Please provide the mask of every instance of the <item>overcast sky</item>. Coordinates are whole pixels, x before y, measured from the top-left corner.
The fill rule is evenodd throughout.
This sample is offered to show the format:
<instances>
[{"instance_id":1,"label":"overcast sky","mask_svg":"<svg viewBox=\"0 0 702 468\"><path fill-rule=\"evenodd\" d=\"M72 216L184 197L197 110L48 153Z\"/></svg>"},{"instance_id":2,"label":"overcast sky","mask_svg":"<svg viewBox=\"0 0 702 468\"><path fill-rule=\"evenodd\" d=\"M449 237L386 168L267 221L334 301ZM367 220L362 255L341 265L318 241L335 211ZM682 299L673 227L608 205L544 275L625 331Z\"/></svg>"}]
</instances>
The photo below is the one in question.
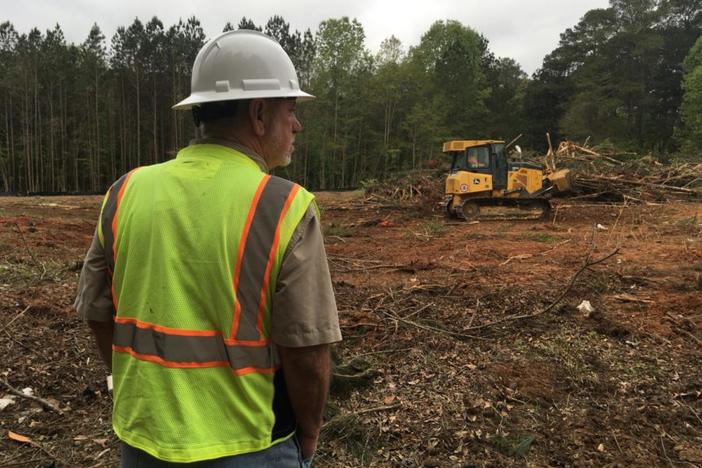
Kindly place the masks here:
<instances>
[{"instance_id":1,"label":"overcast sky","mask_svg":"<svg viewBox=\"0 0 702 468\"><path fill-rule=\"evenodd\" d=\"M393 34L401 40L405 50L419 42L421 36L435 20L455 19L471 27L489 39L491 49L497 56L514 58L529 75L540 67L544 56L557 46L560 33L576 24L589 9L608 7L608 0L422 0L298 0L285 2L269 0L243 1L178 0L0 0L0 21L10 20L21 34L36 26L43 32L59 22L69 42L84 42L93 23L97 23L109 41L118 26L128 26L138 16L144 23L155 15L168 27L183 18L195 15L201 22L208 38L220 32L228 20L236 25L243 15L262 26L274 14L281 15L295 29L303 31L309 27L315 33L320 22L326 19L345 16L358 19L366 32L366 46L375 53L381 41Z\"/></svg>"}]
</instances>

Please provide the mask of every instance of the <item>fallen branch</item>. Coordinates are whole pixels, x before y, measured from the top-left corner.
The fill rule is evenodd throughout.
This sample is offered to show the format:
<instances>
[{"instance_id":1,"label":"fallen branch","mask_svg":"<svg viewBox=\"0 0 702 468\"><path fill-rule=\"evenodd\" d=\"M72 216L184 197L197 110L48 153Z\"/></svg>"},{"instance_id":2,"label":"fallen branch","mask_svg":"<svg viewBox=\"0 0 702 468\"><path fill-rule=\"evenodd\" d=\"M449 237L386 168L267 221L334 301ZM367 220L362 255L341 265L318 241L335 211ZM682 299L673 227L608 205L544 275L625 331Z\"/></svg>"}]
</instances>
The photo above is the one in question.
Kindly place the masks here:
<instances>
[{"instance_id":1,"label":"fallen branch","mask_svg":"<svg viewBox=\"0 0 702 468\"><path fill-rule=\"evenodd\" d=\"M499 264L499 266L503 266L508 264L511 261L516 259L519 260L527 259L532 257L534 255L530 254L521 254L519 255L511 256L505 261Z\"/></svg>"},{"instance_id":2,"label":"fallen branch","mask_svg":"<svg viewBox=\"0 0 702 468\"><path fill-rule=\"evenodd\" d=\"M322 429L329 429L329 425L334 426L340 423L344 423L348 418L353 418L358 415L382 411L386 411L394 409L401 407L401 403L396 403L398 404L368 408L357 410L352 413L342 414L335 416L326 422L322 425Z\"/></svg>"},{"instance_id":3,"label":"fallen branch","mask_svg":"<svg viewBox=\"0 0 702 468\"><path fill-rule=\"evenodd\" d=\"M699 346L702 346L702 340L690 332L679 327L677 327L674 329L677 333L681 333L689 337L695 341Z\"/></svg>"},{"instance_id":4,"label":"fallen branch","mask_svg":"<svg viewBox=\"0 0 702 468\"><path fill-rule=\"evenodd\" d=\"M383 263L378 260L367 259L353 258L329 255L328 258L331 261L338 261L352 264L363 263Z\"/></svg>"},{"instance_id":5,"label":"fallen branch","mask_svg":"<svg viewBox=\"0 0 702 468\"><path fill-rule=\"evenodd\" d=\"M18 314L3 327L0 331L4 331L8 329L12 323L18 319L26 313L31 307L32 306L27 306L25 309Z\"/></svg>"},{"instance_id":6,"label":"fallen branch","mask_svg":"<svg viewBox=\"0 0 702 468\"><path fill-rule=\"evenodd\" d=\"M377 328L378 326L377 324L368 322L357 322L359 323L349 324L342 324L341 323L340 328L345 329L351 329L364 327L368 327Z\"/></svg>"},{"instance_id":7,"label":"fallen branch","mask_svg":"<svg viewBox=\"0 0 702 468\"><path fill-rule=\"evenodd\" d=\"M43 280L47 272L45 265L36 258L29 247L23 232L21 228L17 222L14 223L17 229L17 231L21 238L24 246L27 252L32 260L36 266L41 268L42 272L40 276L40 280Z\"/></svg>"},{"instance_id":8,"label":"fallen branch","mask_svg":"<svg viewBox=\"0 0 702 468\"><path fill-rule=\"evenodd\" d=\"M408 319L411 317L416 315L426 309L430 307L436 305L432 302L431 302L427 304L426 304L413 312L405 316L404 315L404 319Z\"/></svg>"},{"instance_id":9,"label":"fallen branch","mask_svg":"<svg viewBox=\"0 0 702 468\"><path fill-rule=\"evenodd\" d=\"M458 338L467 339L472 339L487 340L487 338L455 332L448 330L440 328L422 324L412 321L408 320L385 311L380 310L378 311L382 313L392 319L403 323L409 325L425 330Z\"/></svg>"},{"instance_id":10,"label":"fallen branch","mask_svg":"<svg viewBox=\"0 0 702 468\"><path fill-rule=\"evenodd\" d=\"M565 290L548 306L544 309L535 313L512 316L484 324L464 329L470 331L482 329L507 322L528 318L532 318L546 313L553 309L572 289L577 279L584 271L593 266L604 262L610 258L618 254L620 249L618 248L612 252L599 260L589 261L590 255L586 258L585 264L574 274Z\"/></svg>"},{"instance_id":11,"label":"fallen branch","mask_svg":"<svg viewBox=\"0 0 702 468\"><path fill-rule=\"evenodd\" d=\"M567 239L553 246L552 248L537 254L535 255L540 256L546 255L546 254L551 252L560 246L565 244L571 242L571 239Z\"/></svg>"},{"instance_id":12,"label":"fallen branch","mask_svg":"<svg viewBox=\"0 0 702 468\"><path fill-rule=\"evenodd\" d=\"M377 371L369 368L361 372L351 375L347 374L343 374L334 372L332 376L335 385L352 386L356 386L365 385L371 383L373 378L377 375Z\"/></svg>"},{"instance_id":13,"label":"fallen branch","mask_svg":"<svg viewBox=\"0 0 702 468\"><path fill-rule=\"evenodd\" d=\"M400 402L396 404L383 406L368 408L363 409L354 411L354 414L358 415L359 414L363 414L375 412L384 411L395 409L401 407L401 406Z\"/></svg>"},{"instance_id":14,"label":"fallen branch","mask_svg":"<svg viewBox=\"0 0 702 468\"><path fill-rule=\"evenodd\" d=\"M370 352L359 354L351 357L351 360L358 358L372 355L383 354L402 352L408 351L416 349L415 347L406 347L408 348L395 349L381 350Z\"/></svg>"},{"instance_id":15,"label":"fallen branch","mask_svg":"<svg viewBox=\"0 0 702 468\"><path fill-rule=\"evenodd\" d=\"M695 341L698 345L702 346L702 340L689 331L682 328L683 323L671 314L666 312L666 315L675 326L673 329L675 332L683 334L689 337Z\"/></svg>"},{"instance_id":16,"label":"fallen branch","mask_svg":"<svg viewBox=\"0 0 702 468\"><path fill-rule=\"evenodd\" d=\"M632 185L652 187L676 192L694 195L694 194L698 194L698 191L691 189L669 185L659 184L647 182L605 176L599 175L590 176L592 179L608 181L627 184Z\"/></svg>"},{"instance_id":17,"label":"fallen branch","mask_svg":"<svg viewBox=\"0 0 702 468\"><path fill-rule=\"evenodd\" d=\"M36 396L32 395L28 395L12 386L4 379L0 379L0 383L11 393L22 398L25 398L36 402L40 404L45 408L56 412L61 415L64 414L62 410L52 403L46 400Z\"/></svg>"},{"instance_id":18,"label":"fallen branch","mask_svg":"<svg viewBox=\"0 0 702 468\"><path fill-rule=\"evenodd\" d=\"M532 315L540 315L548 312L554 308L571 290L580 274L591 267L604 262L618 254L620 249L616 248L613 252L598 260L593 261L589 261L589 256L584 266L579 269L573 276L570 281L568 286L558 298L554 301L545 309Z\"/></svg>"}]
</instances>

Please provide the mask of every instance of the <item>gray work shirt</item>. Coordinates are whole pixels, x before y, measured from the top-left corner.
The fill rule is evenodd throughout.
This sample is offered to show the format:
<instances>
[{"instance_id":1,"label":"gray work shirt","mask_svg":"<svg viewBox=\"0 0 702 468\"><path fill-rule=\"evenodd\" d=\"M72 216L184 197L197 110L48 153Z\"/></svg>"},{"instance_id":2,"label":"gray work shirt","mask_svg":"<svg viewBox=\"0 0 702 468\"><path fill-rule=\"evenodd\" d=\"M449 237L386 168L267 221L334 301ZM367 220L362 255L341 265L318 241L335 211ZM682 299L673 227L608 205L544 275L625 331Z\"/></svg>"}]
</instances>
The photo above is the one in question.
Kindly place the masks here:
<instances>
[{"instance_id":1,"label":"gray work shirt","mask_svg":"<svg viewBox=\"0 0 702 468\"><path fill-rule=\"evenodd\" d=\"M276 290L272 299L271 318L271 339L278 345L289 347L301 347L332 343L341 340L337 310L320 225L315 208L311 205L293 233L283 258L277 281ZM108 278L104 249L97 238L97 231L85 258L79 281L78 292L74 306L83 320L103 322L112 320L114 310ZM234 142L217 139L195 139L190 144L215 144L226 146L246 155L258 164L262 171L269 172L265 161L250 149Z\"/></svg>"}]
</instances>

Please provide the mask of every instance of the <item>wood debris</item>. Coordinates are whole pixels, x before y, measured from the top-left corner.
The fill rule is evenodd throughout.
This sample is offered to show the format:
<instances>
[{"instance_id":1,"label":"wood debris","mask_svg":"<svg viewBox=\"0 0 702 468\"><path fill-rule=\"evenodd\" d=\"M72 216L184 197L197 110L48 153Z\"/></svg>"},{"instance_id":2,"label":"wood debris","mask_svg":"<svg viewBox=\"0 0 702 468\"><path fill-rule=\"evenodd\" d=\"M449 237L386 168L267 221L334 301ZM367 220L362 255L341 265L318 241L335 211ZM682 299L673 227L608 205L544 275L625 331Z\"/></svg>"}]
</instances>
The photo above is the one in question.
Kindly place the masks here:
<instances>
[{"instance_id":1,"label":"wood debris","mask_svg":"<svg viewBox=\"0 0 702 468\"><path fill-rule=\"evenodd\" d=\"M675 199L702 199L702 164L689 162L681 163L664 164L652 155L642 157L630 152L579 145L575 142L566 140L561 142L553 155L559 168L570 168L574 173L572 181L574 197L607 200L639 202L659 202Z\"/></svg>"}]
</instances>

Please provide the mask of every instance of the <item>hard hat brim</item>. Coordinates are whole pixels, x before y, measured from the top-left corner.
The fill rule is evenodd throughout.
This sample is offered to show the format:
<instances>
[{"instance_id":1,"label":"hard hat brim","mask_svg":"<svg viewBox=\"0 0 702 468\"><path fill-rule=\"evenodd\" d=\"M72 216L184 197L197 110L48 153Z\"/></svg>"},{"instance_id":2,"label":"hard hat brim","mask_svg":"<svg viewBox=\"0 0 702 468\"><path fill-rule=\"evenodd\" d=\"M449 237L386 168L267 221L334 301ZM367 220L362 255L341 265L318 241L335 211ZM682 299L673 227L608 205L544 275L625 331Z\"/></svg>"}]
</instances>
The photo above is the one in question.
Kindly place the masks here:
<instances>
[{"instance_id":1,"label":"hard hat brim","mask_svg":"<svg viewBox=\"0 0 702 468\"><path fill-rule=\"evenodd\" d=\"M253 91L241 94L236 100L253 99L297 98L298 103L315 99L315 96L300 90L294 90L296 91L282 92L278 95L272 95L270 91ZM194 106L201 104L213 102L218 102L235 99L223 99L221 94L214 92L206 92L204 93L194 93L185 99L172 106L172 110L186 110L190 109Z\"/></svg>"}]
</instances>

